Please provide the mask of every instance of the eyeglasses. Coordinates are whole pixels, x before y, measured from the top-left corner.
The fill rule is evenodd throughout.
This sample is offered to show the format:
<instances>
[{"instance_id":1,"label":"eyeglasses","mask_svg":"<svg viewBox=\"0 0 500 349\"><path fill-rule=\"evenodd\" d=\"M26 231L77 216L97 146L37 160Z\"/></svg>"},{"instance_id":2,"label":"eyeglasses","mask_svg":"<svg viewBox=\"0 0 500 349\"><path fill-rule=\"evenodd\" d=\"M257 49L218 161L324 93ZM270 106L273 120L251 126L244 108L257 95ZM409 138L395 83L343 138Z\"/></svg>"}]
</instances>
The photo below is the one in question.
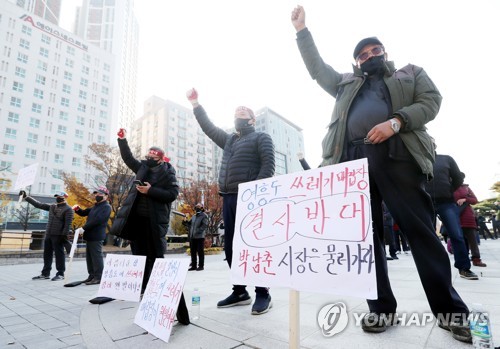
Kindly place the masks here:
<instances>
[{"instance_id":1,"label":"eyeglasses","mask_svg":"<svg viewBox=\"0 0 500 349\"><path fill-rule=\"evenodd\" d=\"M379 56L383 54L384 53L384 49L383 46L376 46L371 49L372 50L366 51L357 56L357 61L365 61L371 56Z\"/></svg>"}]
</instances>

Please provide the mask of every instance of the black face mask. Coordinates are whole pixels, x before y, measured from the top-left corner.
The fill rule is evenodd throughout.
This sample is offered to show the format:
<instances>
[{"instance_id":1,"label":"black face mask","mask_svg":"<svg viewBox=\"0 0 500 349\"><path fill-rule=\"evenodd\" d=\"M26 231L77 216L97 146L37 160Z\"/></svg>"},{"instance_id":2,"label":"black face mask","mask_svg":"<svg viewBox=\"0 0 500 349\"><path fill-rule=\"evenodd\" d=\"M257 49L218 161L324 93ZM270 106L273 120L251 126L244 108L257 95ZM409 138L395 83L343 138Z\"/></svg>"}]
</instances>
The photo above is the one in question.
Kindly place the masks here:
<instances>
[{"instance_id":1,"label":"black face mask","mask_svg":"<svg viewBox=\"0 0 500 349\"><path fill-rule=\"evenodd\" d=\"M57 203L61 203L64 202L65 199L61 197L57 197L56 200Z\"/></svg>"},{"instance_id":2,"label":"black face mask","mask_svg":"<svg viewBox=\"0 0 500 349\"><path fill-rule=\"evenodd\" d=\"M95 199L97 203L101 202L104 198L102 197L104 196L96 196Z\"/></svg>"},{"instance_id":3,"label":"black face mask","mask_svg":"<svg viewBox=\"0 0 500 349\"><path fill-rule=\"evenodd\" d=\"M201 208L195 208L196 213L197 213L201 212Z\"/></svg>"},{"instance_id":4,"label":"black face mask","mask_svg":"<svg viewBox=\"0 0 500 349\"><path fill-rule=\"evenodd\" d=\"M242 129L244 127L248 126L249 119L244 119L238 118L234 120L235 129L238 131Z\"/></svg>"},{"instance_id":5,"label":"black face mask","mask_svg":"<svg viewBox=\"0 0 500 349\"><path fill-rule=\"evenodd\" d=\"M384 54L380 56L376 56L371 58L360 65L360 69L365 73L370 76L380 72L383 72L385 60Z\"/></svg>"},{"instance_id":6,"label":"black face mask","mask_svg":"<svg viewBox=\"0 0 500 349\"><path fill-rule=\"evenodd\" d=\"M146 159L146 165L151 168L154 167L158 166L159 165L158 161L160 160L149 159Z\"/></svg>"}]
</instances>

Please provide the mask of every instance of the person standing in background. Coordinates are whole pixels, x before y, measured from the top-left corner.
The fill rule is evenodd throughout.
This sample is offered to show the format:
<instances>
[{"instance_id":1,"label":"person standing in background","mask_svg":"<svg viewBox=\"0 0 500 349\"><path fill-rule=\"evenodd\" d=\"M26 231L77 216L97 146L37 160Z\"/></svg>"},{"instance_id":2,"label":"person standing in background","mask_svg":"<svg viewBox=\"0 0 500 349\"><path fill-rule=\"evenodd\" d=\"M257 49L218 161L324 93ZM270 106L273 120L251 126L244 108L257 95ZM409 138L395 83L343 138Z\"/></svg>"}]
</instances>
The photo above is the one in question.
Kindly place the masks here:
<instances>
[{"instance_id":1,"label":"person standing in background","mask_svg":"<svg viewBox=\"0 0 500 349\"><path fill-rule=\"evenodd\" d=\"M208 227L208 217L204 211L204 207L200 202L194 206L195 212L190 220L184 220L183 224L188 227L190 243L191 267L187 270L192 271L196 270L200 271L204 270L204 247L206 231Z\"/></svg>"}]
</instances>

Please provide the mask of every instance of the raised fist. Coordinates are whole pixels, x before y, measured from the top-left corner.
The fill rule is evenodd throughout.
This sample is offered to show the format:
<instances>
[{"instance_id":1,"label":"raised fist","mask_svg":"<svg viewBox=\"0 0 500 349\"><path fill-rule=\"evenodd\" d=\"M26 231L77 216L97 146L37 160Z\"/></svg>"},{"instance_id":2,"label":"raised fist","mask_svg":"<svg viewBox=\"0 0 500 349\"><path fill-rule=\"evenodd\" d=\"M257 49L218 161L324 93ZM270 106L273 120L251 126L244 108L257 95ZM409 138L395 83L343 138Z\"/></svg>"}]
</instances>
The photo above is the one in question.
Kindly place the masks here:
<instances>
[{"instance_id":1,"label":"raised fist","mask_svg":"<svg viewBox=\"0 0 500 349\"><path fill-rule=\"evenodd\" d=\"M117 134L119 138L119 139L123 139L126 138L126 130L124 128L120 128Z\"/></svg>"},{"instance_id":2,"label":"raised fist","mask_svg":"<svg viewBox=\"0 0 500 349\"><path fill-rule=\"evenodd\" d=\"M192 89L188 90L186 94L187 97L190 102L196 102L198 98L198 93L193 87Z\"/></svg>"},{"instance_id":3,"label":"raised fist","mask_svg":"<svg viewBox=\"0 0 500 349\"><path fill-rule=\"evenodd\" d=\"M19 196L22 196L23 199L26 198L27 195L25 191L23 190L22 189L19 193Z\"/></svg>"}]
</instances>

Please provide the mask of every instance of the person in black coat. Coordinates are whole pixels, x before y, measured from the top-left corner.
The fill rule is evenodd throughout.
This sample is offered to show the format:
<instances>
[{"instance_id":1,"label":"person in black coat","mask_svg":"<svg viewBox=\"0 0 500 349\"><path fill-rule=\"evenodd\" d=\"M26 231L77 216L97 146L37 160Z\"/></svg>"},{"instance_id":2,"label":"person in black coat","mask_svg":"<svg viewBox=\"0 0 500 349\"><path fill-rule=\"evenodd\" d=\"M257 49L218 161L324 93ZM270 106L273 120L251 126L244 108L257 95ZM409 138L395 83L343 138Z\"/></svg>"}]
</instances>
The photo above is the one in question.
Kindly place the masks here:
<instances>
[{"instance_id":1,"label":"person in black coat","mask_svg":"<svg viewBox=\"0 0 500 349\"><path fill-rule=\"evenodd\" d=\"M130 241L131 250L133 254L146 256L146 263L142 288L144 293L156 258L163 258L166 247L166 236L168 229L172 202L176 200L179 192L175 168L168 162L164 161L165 152L157 147L150 147L145 160L139 160L135 159L129 147L124 128L118 132L118 143L122 159L125 163L136 175L137 184L132 186L123 204L118 211L112 226L110 233Z\"/></svg>"},{"instance_id":2,"label":"person in black coat","mask_svg":"<svg viewBox=\"0 0 500 349\"><path fill-rule=\"evenodd\" d=\"M92 208L82 209L77 205L73 206L73 209L78 216L88 217L86 222L79 232L83 232L83 238L86 242L86 258L87 268L89 276L84 282L87 285L91 285L100 284L104 266L103 256L102 251L103 241L106 237L106 228L111 212L111 206L108 201L109 192L106 187L100 187L93 192L96 203Z\"/></svg>"},{"instance_id":3,"label":"person in black coat","mask_svg":"<svg viewBox=\"0 0 500 349\"><path fill-rule=\"evenodd\" d=\"M204 133L223 150L222 162L220 168L218 181L220 194L223 198L223 217L225 228L224 248L227 262L231 268L233 252L233 241L235 226L236 210L239 184L260 179L272 177L275 171L275 158L274 145L272 139L267 133L255 131L255 116L252 110L243 106L237 108L234 117L235 133L228 133L211 122L202 106L198 102L198 92L193 89L187 92L187 96L193 107L194 114ZM217 307L227 307L250 304L251 300L245 285L233 285L233 293L226 298L218 302ZM252 315L264 314L272 307L271 298L267 287L256 287L256 299L252 309Z\"/></svg>"},{"instance_id":4,"label":"person in black coat","mask_svg":"<svg viewBox=\"0 0 500 349\"><path fill-rule=\"evenodd\" d=\"M208 215L204 212L204 208L201 203L197 203L194 208L195 212L190 220L185 219L182 223L188 228L189 233L190 245L191 265L188 270L191 271L195 270L200 271L204 270L204 247L206 231L208 227ZM199 260L197 263L197 255Z\"/></svg>"},{"instance_id":5,"label":"person in black coat","mask_svg":"<svg viewBox=\"0 0 500 349\"><path fill-rule=\"evenodd\" d=\"M65 254L64 256L65 245L68 241L68 235L70 231L71 225L74 215L73 211L66 201L68 194L64 192L57 192L54 196L57 203L51 204L42 203L27 195L25 191L21 190L19 194L29 203L35 207L42 210L48 211L49 213L44 242L44 265L41 274L32 278L34 280L49 279L52 266L53 255L55 255L57 274L50 280L55 281L63 280L65 271Z\"/></svg>"}]
</instances>

